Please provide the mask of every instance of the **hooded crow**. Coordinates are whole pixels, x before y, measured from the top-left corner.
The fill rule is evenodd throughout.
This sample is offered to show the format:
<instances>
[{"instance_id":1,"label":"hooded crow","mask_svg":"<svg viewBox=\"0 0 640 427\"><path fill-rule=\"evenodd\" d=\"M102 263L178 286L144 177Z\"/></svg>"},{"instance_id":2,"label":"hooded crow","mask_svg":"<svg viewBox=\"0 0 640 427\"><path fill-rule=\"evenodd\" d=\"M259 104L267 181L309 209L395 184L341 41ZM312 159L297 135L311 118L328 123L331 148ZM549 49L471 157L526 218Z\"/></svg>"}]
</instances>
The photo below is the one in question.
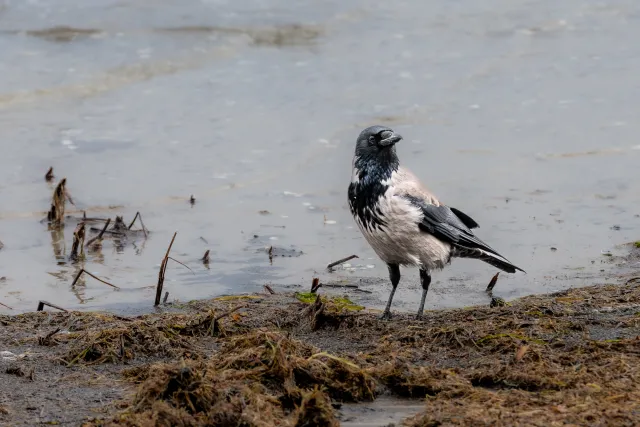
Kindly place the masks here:
<instances>
[{"instance_id":1,"label":"hooded crow","mask_svg":"<svg viewBox=\"0 0 640 427\"><path fill-rule=\"evenodd\" d=\"M513 264L477 237L470 231L479 225L469 216L457 209L443 204L421 184L418 178L407 169L400 167L395 145L403 138L391 129L383 126L371 126L362 131L357 140L353 165L352 177L348 192L350 210L363 235L376 253L388 266L392 288L382 319L391 319L391 304L400 279L400 265L418 267L423 290L417 318L422 317L426 297L431 280L431 271L444 268L453 257L478 259L509 273L523 270Z\"/></svg>"}]
</instances>

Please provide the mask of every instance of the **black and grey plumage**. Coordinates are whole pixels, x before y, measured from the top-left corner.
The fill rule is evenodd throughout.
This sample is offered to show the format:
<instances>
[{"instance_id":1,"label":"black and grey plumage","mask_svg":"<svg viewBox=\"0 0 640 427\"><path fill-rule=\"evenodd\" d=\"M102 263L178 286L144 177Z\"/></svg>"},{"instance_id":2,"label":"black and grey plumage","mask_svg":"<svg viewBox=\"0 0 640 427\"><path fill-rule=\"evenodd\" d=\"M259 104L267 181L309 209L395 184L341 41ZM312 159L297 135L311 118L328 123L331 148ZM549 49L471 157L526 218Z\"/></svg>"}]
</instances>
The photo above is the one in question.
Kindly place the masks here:
<instances>
[{"instance_id":1,"label":"black and grey plumage","mask_svg":"<svg viewBox=\"0 0 640 427\"><path fill-rule=\"evenodd\" d=\"M471 217L457 209L443 204L421 184L418 178L407 169L400 167L395 145L402 137L389 128L382 126L372 126L363 130L358 137L353 162L352 178L348 191L350 210L363 235L376 253L388 266L392 289L382 318L391 318L390 308L400 277L400 265L419 267L423 291L417 317L422 317L426 297L431 280L431 272L445 267L453 257L478 259L509 273L523 270L513 264L477 237L471 230L477 228L478 224Z\"/></svg>"}]
</instances>

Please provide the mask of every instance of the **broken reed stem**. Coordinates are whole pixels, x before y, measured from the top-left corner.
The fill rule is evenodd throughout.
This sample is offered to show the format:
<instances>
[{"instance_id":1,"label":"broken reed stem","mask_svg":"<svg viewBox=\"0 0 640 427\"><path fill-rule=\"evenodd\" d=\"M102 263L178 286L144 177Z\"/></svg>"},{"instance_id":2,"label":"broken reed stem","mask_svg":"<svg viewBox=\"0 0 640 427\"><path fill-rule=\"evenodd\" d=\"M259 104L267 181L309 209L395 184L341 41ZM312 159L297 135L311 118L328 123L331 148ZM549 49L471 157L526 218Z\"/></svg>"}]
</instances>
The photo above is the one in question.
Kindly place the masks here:
<instances>
[{"instance_id":1,"label":"broken reed stem","mask_svg":"<svg viewBox=\"0 0 640 427\"><path fill-rule=\"evenodd\" d=\"M169 293L168 291L166 292L165 293L163 300L163 304L167 304L166 303L168 299Z\"/></svg>"},{"instance_id":2,"label":"broken reed stem","mask_svg":"<svg viewBox=\"0 0 640 427\"><path fill-rule=\"evenodd\" d=\"M134 217L133 221L132 221L128 227L128 228L130 231L132 227L138 218L142 227L142 231L143 231L145 237L147 237L147 233L146 228L144 225L140 212L138 211Z\"/></svg>"},{"instance_id":3,"label":"broken reed stem","mask_svg":"<svg viewBox=\"0 0 640 427\"><path fill-rule=\"evenodd\" d=\"M486 289L486 292L491 293L497 282L500 272L497 272L492 278Z\"/></svg>"},{"instance_id":4,"label":"broken reed stem","mask_svg":"<svg viewBox=\"0 0 640 427\"><path fill-rule=\"evenodd\" d=\"M84 251L85 229L85 222L80 222L74 231L72 247L70 257L71 260L78 260L79 256L84 255ZM80 253L77 252L80 251Z\"/></svg>"},{"instance_id":5,"label":"broken reed stem","mask_svg":"<svg viewBox=\"0 0 640 427\"><path fill-rule=\"evenodd\" d=\"M322 286L319 282L319 278L313 278L312 283L311 289L311 293L316 293L317 290Z\"/></svg>"},{"instance_id":6,"label":"broken reed stem","mask_svg":"<svg viewBox=\"0 0 640 427\"><path fill-rule=\"evenodd\" d=\"M352 255L350 256L349 256L334 262L329 264L327 267L329 270L336 266L346 262L350 260L359 257L356 255Z\"/></svg>"},{"instance_id":7,"label":"broken reed stem","mask_svg":"<svg viewBox=\"0 0 640 427\"><path fill-rule=\"evenodd\" d=\"M177 233L178 232L174 232L174 234L172 238L164 258L162 260L159 272L157 287L155 302L154 306L158 306L160 303L166 270L170 251L173 244L175 240Z\"/></svg>"},{"instance_id":8,"label":"broken reed stem","mask_svg":"<svg viewBox=\"0 0 640 427\"><path fill-rule=\"evenodd\" d=\"M88 247L95 242L101 242L104 234L106 231L111 221L111 218L108 218L103 228L97 236L91 239L86 243L86 247Z\"/></svg>"},{"instance_id":9,"label":"broken reed stem","mask_svg":"<svg viewBox=\"0 0 640 427\"><path fill-rule=\"evenodd\" d=\"M6 307L7 308L11 310L13 310L13 308L7 305L2 303L3 302L0 302L0 306Z\"/></svg>"},{"instance_id":10,"label":"broken reed stem","mask_svg":"<svg viewBox=\"0 0 640 427\"><path fill-rule=\"evenodd\" d=\"M66 178L63 178L58 184L54 190L52 197L51 209L48 213L47 218L50 223L57 226L61 225L63 220L65 211L66 189L65 190L66 182Z\"/></svg>"},{"instance_id":11,"label":"broken reed stem","mask_svg":"<svg viewBox=\"0 0 640 427\"><path fill-rule=\"evenodd\" d=\"M50 167L45 176L45 180L48 182L51 182L54 178L55 177L53 173L53 167Z\"/></svg>"},{"instance_id":12,"label":"broken reed stem","mask_svg":"<svg viewBox=\"0 0 640 427\"><path fill-rule=\"evenodd\" d=\"M202 259L201 260L204 264L208 264L210 260L210 250L206 250Z\"/></svg>"},{"instance_id":13,"label":"broken reed stem","mask_svg":"<svg viewBox=\"0 0 640 427\"><path fill-rule=\"evenodd\" d=\"M45 305L51 307L65 312L69 312L70 311L61 307L46 301L42 301L41 299L38 304L37 311L43 311Z\"/></svg>"},{"instance_id":14,"label":"broken reed stem","mask_svg":"<svg viewBox=\"0 0 640 427\"><path fill-rule=\"evenodd\" d=\"M103 280L83 269L81 269L78 273L73 282L71 286L73 288L76 284L83 272L84 273L85 273L98 281L117 289L121 289L118 286L114 285Z\"/></svg>"},{"instance_id":15,"label":"broken reed stem","mask_svg":"<svg viewBox=\"0 0 640 427\"><path fill-rule=\"evenodd\" d=\"M276 293L271 287L270 285L266 284L265 283L264 287L269 293L273 295L274 294Z\"/></svg>"}]
</instances>

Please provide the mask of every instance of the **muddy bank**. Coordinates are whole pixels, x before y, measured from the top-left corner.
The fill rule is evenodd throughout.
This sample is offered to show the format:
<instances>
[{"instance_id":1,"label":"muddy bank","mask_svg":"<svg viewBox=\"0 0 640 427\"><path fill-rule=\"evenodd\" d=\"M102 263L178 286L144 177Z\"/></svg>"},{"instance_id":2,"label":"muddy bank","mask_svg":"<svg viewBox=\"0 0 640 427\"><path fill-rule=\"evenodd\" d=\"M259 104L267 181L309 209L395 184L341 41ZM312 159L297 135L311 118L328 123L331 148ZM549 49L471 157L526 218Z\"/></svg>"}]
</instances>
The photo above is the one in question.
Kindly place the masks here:
<instances>
[{"instance_id":1,"label":"muddy bank","mask_svg":"<svg viewBox=\"0 0 640 427\"><path fill-rule=\"evenodd\" d=\"M8 425L42 423L72 425L244 425L248 426L383 425L393 422L409 425L552 425L558 423L601 425L634 425L640 421L640 287L632 277L623 285L603 285L523 298L502 306L425 312L423 321L414 321L411 315L397 314L391 322L377 320L378 314L320 291L320 300L292 294L271 294L229 297L166 307L165 312L128 318L104 313L42 312L0 317L1 384L0 423Z\"/></svg>"}]
</instances>

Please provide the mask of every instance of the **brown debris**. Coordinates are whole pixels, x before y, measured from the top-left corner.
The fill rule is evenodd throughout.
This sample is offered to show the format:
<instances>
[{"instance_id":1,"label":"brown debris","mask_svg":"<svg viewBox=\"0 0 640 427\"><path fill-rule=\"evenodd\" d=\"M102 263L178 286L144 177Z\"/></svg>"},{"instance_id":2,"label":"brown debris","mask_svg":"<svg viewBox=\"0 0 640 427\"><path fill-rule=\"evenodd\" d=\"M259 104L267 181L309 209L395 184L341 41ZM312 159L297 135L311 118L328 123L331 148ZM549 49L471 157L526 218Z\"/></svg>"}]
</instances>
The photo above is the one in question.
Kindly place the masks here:
<instances>
[{"instance_id":1,"label":"brown debris","mask_svg":"<svg viewBox=\"0 0 640 427\"><path fill-rule=\"evenodd\" d=\"M38 337L38 344L42 346L49 346L56 345L56 342L53 338L54 335L58 333L61 329L58 327L53 331L49 333L46 336L42 337Z\"/></svg>"},{"instance_id":2,"label":"brown debris","mask_svg":"<svg viewBox=\"0 0 640 427\"><path fill-rule=\"evenodd\" d=\"M131 229L125 225L124 221L123 216L116 216L114 223L111 229L111 231L120 233L125 234L127 230Z\"/></svg>"},{"instance_id":3,"label":"brown debris","mask_svg":"<svg viewBox=\"0 0 640 427\"><path fill-rule=\"evenodd\" d=\"M206 250L202 259L200 260L205 264L209 264L210 260L210 250Z\"/></svg>"},{"instance_id":4,"label":"brown debris","mask_svg":"<svg viewBox=\"0 0 640 427\"><path fill-rule=\"evenodd\" d=\"M37 348L44 355L28 363L49 363L61 359L68 365L84 365L72 372L98 372L111 384L125 377L123 400L100 420L91 421L86 425L191 425L295 426L336 425L334 409L341 402L369 401L382 394L404 398L426 399L423 411L404 422L411 426L456 425L510 426L515 425L600 425L639 425L640 419L640 286L633 284L614 286L596 286L518 299L501 308L469 307L465 309L426 311L424 321L416 321L411 314L398 313L393 322L380 321L375 312L341 310L329 297L314 295L309 304L286 292L257 299L255 295L186 303L183 313L159 313L126 319L103 313L35 313L18 316L0 316L0 346L12 352L37 341L45 332L35 336L33 329L40 327L49 332L59 327L69 332L55 335L56 346ZM66 385L86 391L86 382ZM107 364L94 371L90 364Z\"/></svg>"},{"instance_id":5,"label":"brown debris","mask_svg":"<svg viewBox=\"0 0 640 427\"><path fill-rule=\"evenodd\" d=\"M317 426L330 427L338 427L340 424L336 418L330 402L326 394L321 391L316 385L312 391L308 392L303 392L302 401L296 412L296 416L295 427L313 427Z\"/></svg>"}]
</instances>

